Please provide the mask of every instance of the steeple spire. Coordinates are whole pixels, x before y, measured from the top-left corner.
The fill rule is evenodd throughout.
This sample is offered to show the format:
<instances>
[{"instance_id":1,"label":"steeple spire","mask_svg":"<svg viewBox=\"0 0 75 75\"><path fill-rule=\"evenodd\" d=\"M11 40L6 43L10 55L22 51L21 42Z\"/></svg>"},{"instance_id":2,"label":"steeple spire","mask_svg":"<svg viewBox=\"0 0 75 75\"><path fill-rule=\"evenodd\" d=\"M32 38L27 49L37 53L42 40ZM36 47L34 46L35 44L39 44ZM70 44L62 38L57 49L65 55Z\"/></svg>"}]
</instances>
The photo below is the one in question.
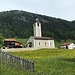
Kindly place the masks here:
<instances>
[{"instance_id":1,"label":"steeple spire","mask_svg":"<svg viewBox=\"0 0 75 75\"><path fill-rule=\"evenodd\" d=\"M36 22L40 22L38 18L36 18L35 22L36 20Z\"/></svg>"}]
</instances>

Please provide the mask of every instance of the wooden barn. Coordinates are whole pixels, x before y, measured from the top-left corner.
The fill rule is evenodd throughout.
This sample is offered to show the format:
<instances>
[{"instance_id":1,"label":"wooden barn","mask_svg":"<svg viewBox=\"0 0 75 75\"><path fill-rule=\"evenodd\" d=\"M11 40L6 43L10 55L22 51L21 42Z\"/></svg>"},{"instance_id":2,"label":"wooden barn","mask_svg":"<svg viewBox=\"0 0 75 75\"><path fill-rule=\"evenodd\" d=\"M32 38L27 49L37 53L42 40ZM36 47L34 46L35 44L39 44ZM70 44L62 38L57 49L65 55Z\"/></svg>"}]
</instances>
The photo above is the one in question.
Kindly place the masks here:
<instances>
[{"instance_id":1,"label":"wooden barn","mask_svg":"<svg viewBox=\"0 0 75 75\"><path fill-rule=\"evenodd\" d=\"M4 46L10 48L22 48L22 43L21 43L17 41L15 40L17 39L4 39L3 47Z\"/></svg>"}]
</instances>

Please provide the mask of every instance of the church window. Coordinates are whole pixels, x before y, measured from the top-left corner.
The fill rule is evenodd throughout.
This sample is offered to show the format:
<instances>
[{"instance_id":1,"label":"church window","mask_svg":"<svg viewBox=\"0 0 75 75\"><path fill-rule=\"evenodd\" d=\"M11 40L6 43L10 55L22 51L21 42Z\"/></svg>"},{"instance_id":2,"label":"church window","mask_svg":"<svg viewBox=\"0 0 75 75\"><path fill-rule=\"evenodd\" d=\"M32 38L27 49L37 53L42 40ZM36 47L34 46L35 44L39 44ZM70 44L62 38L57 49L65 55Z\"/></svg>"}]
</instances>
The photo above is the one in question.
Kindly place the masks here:
<instances>
[{"instance_id":1,"label":"church window","mask_svg":"<svg viewBox=\"0 0 75 75\"><path fill-rule=\"evenodd\" d=\"M51 47L51 42L50 45Z\"/></svg>"},{"instance_id":2,"label":"church window","mask_svg":"<svg viewBox=\"0 0 75 75\"><path fill-rule=\"evenodd\" d=\"M45 44L46 46L46 41Z\"/></svg>"},{"instance_id":3,"label":"church window","mask_svg":"<svg viewBox=\"0 0 75 75\"><path fill-rule=\"evenodd\" d=\"M39 44L40 46L40 41Z\"/></svg>"},{"instance_id":4,"label":"church window","mask_svg":"<svg viewBox=\"0 0 75 75\"><path fill-rule=\"evenodd\" d=\"M39 26L39 23L36 24Z\"/></svg>"}]
</instances>

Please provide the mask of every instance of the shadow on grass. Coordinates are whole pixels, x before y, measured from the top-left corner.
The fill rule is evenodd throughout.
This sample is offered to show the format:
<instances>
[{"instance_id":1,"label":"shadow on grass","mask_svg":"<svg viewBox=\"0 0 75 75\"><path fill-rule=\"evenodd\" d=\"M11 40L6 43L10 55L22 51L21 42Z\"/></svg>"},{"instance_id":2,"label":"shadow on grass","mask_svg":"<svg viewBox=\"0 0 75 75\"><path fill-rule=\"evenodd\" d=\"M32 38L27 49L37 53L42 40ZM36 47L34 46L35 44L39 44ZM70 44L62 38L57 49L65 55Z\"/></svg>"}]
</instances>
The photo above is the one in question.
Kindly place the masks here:
<instances>
[{"instance_id":1,"label":"shadow on grass","mask_svg":"<svg viewBox=\"0 0 75 75\"><path fill-rule=\"evenodd\" d=\"M62 58L64 59L60 59L67 62L75 62L75 58Z\"/></svg>"}]
</instances>

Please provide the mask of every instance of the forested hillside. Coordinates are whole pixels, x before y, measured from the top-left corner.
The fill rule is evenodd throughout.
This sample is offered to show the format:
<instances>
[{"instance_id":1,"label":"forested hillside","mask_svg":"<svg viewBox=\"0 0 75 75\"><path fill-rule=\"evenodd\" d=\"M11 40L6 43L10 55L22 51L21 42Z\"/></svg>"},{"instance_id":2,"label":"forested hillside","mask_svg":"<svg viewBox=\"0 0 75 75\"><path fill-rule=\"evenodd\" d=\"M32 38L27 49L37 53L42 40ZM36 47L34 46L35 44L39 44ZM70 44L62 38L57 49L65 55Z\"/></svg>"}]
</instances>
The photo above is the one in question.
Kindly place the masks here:
<instances>
[{"instance_id":1,"label":"forested hillside","mask_svg":"<svg viewBox=\"0 0 75 75\"><path fill-rule=\"evenodd\" d=\"M44 15L40 15L36 14L38 15L35 14L23 11L15 10L10 11L0 12L0 33L2 33L4 37L14 37L25 38L29 38L29 36L33 35L33 24L37 16L42 24L42 36L49 36L54 38L59 41L61 39L66 39L64 40L69 39L75 39L75 21L68 21L56 18L50 17Z\"/></svg>"}]
</instances>

